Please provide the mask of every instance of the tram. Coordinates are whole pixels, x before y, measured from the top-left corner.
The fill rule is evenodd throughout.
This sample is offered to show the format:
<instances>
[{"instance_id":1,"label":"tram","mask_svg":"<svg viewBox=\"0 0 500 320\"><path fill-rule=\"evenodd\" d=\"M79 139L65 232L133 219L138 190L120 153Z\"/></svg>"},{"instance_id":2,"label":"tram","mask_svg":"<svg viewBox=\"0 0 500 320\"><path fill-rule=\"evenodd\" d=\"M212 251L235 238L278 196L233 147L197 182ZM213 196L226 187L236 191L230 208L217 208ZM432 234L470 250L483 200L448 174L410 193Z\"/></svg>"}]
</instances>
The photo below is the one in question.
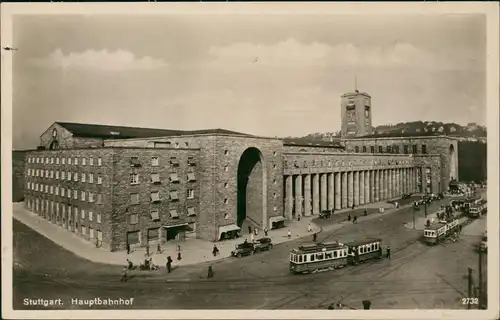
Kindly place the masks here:
<instances>
[{"instance_id":1,"label":"tram","mask_svg":"<svg viewBox=\"0 0 500 320\"><path fill-rule=\"evenodd\" d=\"M382 257L381 239L367 239L365 240L352 242L345 244L338 242L333 242L305 245L292 249L290 255L290 272L296 274L302 273L306 274L332 270L342 268L349 264L354 265L369 260Z\"/></svg>"},{"instance_id":2,"label":"tram","mask_svg":"<svg viewBox=\"0 0 500 320\"><path fill-rule=\"evenodd\" d=\"M352 242L345 244L349 247L348 256L348 263L354 265L369 260L382 258L383 253L382 248L380 244L382 240L380 239L367 239L359 241Z\"/></svg>"},{"instance_id":3,"label":"tram","mask_svg":"<svg viewBox=\"0 0 500 320\"><path fill-rule=\"evenodd\" d=\"M458 229L460 224L458 219L453 219L450 221L438 221L440 222L425 227L424 232L424 239L427 244L433 245L437 244L445 238L447 237Z\"/></svg>"}]
</instances>

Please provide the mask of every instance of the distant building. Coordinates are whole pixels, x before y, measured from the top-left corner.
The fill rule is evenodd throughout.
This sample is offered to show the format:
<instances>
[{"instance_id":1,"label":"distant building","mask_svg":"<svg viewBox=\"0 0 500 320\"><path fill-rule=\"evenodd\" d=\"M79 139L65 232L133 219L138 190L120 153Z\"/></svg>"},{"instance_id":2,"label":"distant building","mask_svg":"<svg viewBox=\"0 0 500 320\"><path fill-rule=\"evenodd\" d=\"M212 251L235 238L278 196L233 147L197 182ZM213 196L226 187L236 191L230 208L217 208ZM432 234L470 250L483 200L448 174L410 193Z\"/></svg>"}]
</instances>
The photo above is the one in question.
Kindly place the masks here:
<instances>
[{"instance_id":1,"label":"distant building","mask_svg":"<svg viewBox=\"0 0 500 320\"><path fill-rule=\"evenodd\" d=\"M301 216L316 215L325 210L338 210L373 202L397 198L406 193L437 193L447 189L449 181L458 178L457 153L457 140L441 136L405 137L380 137L372 135L370 95L357 92L342 96L342 139L327 142L261 137L221 129L189 131L167 130L55 122L40 137L40 150L26 151L23 183L26 208L89 241L97 241L110 250L124 250L127 245L140 246L193 237L214 241L218 241L248 226L272 228L276 222Z\"/></svg>"}]
</instances>

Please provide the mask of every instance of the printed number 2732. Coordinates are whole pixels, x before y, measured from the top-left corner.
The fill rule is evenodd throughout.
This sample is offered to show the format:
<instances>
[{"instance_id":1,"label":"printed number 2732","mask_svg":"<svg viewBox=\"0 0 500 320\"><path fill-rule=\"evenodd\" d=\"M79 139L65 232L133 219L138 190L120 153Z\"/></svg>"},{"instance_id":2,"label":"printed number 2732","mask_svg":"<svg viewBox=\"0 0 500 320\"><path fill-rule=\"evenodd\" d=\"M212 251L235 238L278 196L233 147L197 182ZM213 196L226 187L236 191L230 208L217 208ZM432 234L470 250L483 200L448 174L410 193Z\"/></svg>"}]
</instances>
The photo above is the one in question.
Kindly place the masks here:
<instances>
[{"instance_id":1,"label":"printed number 2732","mask_svg":"<svg viewBox=\"0 0 500 320\"><path fill-rule=\"evenodd\" d=\"M462 298L462 303L463 305L474 304L479 304L478 298Z\"/></svg>"}]
</instances>

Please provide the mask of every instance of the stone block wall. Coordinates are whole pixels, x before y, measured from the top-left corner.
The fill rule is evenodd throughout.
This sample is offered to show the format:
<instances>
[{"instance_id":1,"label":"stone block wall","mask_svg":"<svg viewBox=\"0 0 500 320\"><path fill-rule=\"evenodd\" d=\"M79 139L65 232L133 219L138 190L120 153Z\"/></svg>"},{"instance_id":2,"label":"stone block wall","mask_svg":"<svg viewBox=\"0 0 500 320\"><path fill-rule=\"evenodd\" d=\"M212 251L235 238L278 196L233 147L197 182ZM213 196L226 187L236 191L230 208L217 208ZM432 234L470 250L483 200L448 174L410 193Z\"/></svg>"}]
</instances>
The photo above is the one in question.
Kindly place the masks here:
<instances>
[{"instance_id":1,"label":"stone block wall","mask_svg":"<svg viewBox=\"0 0 500 320\"><path fill-rule=\"evenodd\" d=\"M23 201L24 197L25 175L25 156L28 151L13 151L12 154L12 202L18 202Z\"/></svg>"}]
</instances>

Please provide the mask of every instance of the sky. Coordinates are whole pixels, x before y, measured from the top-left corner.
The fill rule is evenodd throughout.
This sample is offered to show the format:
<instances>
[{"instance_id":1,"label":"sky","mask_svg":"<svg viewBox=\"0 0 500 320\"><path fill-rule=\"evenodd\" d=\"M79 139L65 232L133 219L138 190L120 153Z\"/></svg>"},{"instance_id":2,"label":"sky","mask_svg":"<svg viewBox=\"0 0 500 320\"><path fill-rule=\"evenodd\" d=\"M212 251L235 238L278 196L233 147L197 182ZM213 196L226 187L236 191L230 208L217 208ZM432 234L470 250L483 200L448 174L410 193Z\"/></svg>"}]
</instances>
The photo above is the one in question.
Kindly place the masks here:
<instances>
[{"instance_id":1,"label":"sky","mask_svg":"<svg viewBox=\"0 0 500 320\"><path fill-rule=\"evenodd\" d=\"M486 124L486 17L479 15L409 15L405 16L333 15L162 15L153 16L58 15L46 16L17 16L13 18L14 53L13 60L13 147L19 150L38 146L40 134L56 121L190 130L220 128L263 136L302 136L316 132L332 132L340 129L340 96L355 89L355 75L358 89L372 96L373 125L422 120L452 122L464 125L470 122Z\"/></svg>"}]
</instances>

